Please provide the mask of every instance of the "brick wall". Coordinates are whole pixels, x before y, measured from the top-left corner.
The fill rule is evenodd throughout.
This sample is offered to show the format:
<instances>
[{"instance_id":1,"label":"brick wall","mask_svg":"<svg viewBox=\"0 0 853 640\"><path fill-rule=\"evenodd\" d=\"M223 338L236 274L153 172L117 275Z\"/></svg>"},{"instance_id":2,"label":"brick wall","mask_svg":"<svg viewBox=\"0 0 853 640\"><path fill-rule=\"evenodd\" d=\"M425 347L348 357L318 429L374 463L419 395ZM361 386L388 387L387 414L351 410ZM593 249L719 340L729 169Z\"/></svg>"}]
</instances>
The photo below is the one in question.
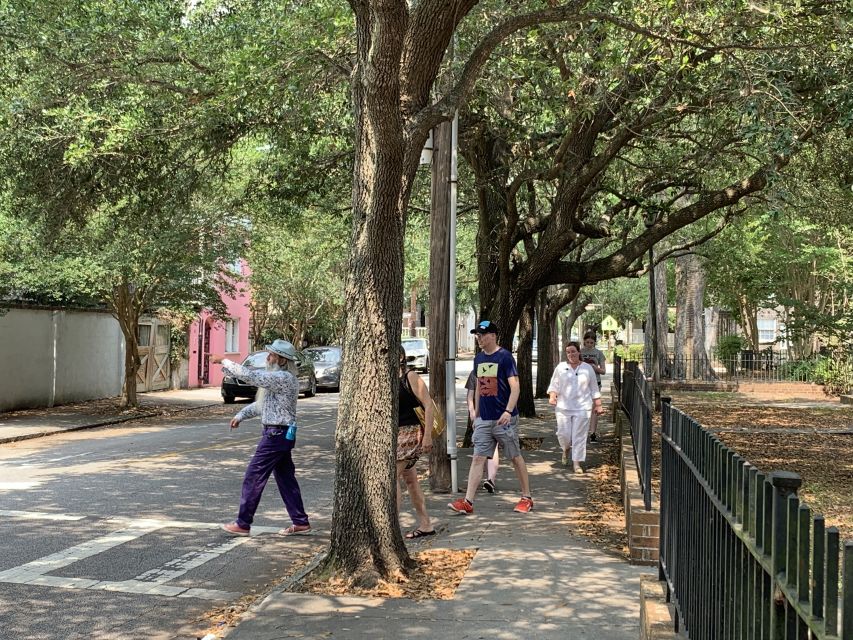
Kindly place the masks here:
<instances>
[{"instance_id":1,"label":"brick wall","mask_svg":"<svg viewBox=\"0 0 853 640\"><path fill-rule=\"evenodd\" d=\"M737 391L741 393L748 393L763 396L781 397L790 398L801 398L817 400L828 400L829 396L824 393L824 386L810 383L796 382L741 382L738 386Z\"/></svg>"},{"instance_id":2,"label":"brick wall","mask_svg":"<svg viewBox=\"0 0 853 640\"><path fill-rule=\"evenodd\" d=\"M685 637L683 633L674 631L674 621L673 606L666 601L666 589L664 583L659 581L656 576L648 575L643 575L640 579L640 640L676 640Z\"/></svg>"},{"instance_id":3,"label":"brick wall","mask_svg":"<svg viewBox=\"0 0 853 640\"><path fill-rule=\"evenodd\" d=\"M629 425L623 413L619 411L616 415L616 432L620 458L620 481L623 505L626 516L626 526L629 548L629 560L632 564L645 565L656 565L659 557L660 519L659 507L656 497L652 496L651 510L645 511L642 491L635 459Z\"/></svg>"}]
</instances>

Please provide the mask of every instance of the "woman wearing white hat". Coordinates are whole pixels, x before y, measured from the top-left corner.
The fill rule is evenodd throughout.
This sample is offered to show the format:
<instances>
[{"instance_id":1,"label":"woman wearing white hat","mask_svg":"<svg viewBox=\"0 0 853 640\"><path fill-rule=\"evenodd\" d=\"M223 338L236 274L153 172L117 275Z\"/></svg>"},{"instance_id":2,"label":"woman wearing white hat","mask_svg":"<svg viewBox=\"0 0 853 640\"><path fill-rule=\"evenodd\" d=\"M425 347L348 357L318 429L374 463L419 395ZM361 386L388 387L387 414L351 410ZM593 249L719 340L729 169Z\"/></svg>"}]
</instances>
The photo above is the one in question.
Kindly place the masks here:
<instances>
[{"instance_id":1,"label":"woman wearing white hat","mask_svg":"<svg viewBox=\"0 0 853 640\"><path fill-rule=\"evenodd\" d=\"M261 416L263 432L253 457L246 470L237 520L221 527L231 535L248 536L254 516L270 474L274 474L278 488L292 522L291 526L279 532L283 535L306 534L311 529L304 507L291 453L295 445L296 427L296 405L299 387L296 372L296 350L290 342L279 339L264 348L268 353L266 371L246 368L219 355L210 355L211 363L222 363L223 371L230 376L237 377L259 389L255 401L238 412L229 424L236 429L244 419Z\"/></svg>"}]
</instances>

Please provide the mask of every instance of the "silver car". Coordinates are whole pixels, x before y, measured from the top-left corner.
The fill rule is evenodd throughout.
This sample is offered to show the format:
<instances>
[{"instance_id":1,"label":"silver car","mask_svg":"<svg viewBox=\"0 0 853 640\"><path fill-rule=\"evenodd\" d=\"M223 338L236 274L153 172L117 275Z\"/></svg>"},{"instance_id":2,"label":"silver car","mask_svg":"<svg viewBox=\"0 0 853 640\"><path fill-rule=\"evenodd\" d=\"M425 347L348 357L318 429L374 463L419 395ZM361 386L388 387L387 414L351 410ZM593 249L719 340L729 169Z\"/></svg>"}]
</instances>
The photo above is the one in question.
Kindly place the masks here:
<instances>
[{"instance_id":1,"label":"silver car","mask_svg":"<svg viewBox=\"0 0 853 640\"><path fill-rule=\"evenodd\" d=\"M429 369L429 351L428 340L424 338L404 338L401 342L402 347L404 348L407 356L407 363L410 368L420 370L426 373Z\"/></svg>"},{"instance_id":2,"label":"silver car","mask_svg":"<svg viewBox=\"0 0 853 640\"><path fill-rule=\"evenodd\" d=\"M340 386L341 353L341 348L336 346L320 346L303 349L303 354L308 358L313 361L316 377L317 387L325 389L338 390Z\"/></svg>"}]
</instances>

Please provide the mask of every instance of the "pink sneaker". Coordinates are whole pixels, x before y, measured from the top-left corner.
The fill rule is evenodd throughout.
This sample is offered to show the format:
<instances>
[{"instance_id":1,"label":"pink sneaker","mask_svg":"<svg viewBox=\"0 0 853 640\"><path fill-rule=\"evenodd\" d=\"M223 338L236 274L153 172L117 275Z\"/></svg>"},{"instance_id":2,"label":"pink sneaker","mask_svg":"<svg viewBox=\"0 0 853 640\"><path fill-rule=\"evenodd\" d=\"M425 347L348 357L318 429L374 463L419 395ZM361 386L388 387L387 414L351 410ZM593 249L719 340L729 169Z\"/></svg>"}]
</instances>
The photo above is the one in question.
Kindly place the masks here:
<instances>
[{"instance_id":1,"label":"pink sneaker","mask_svg":"<svg viewBox=\"0 0 853 640\"><path fill-rule=\"evenodd\" d=\"M473 505L464 498L460 498L448 504L448 507L452 510L458 513L465 514L473 514Z\"/></svg>"},{"instance_id":2,"label":"pink sneaker","mask_svg":"<svg viewBox=\"0 0 853 640\"><path fill-rule=\"evenodd\" d=\"M232 535L239 536L250 536L250 529L241 527L235 522L230 522L232 523L222 524L221 529Z\"/></svg>"},{"instance_id":3,"label":"pink sneaker","mask_svg":"<svg viewBox=\"0 0 853 640\"><path fill-rule=\"evenodd\" d=\"M278 533L283 536L300 535L308 535L311 531L311 525L292 525L288 527L280 530Z\"/></svg>"}]
</instances>

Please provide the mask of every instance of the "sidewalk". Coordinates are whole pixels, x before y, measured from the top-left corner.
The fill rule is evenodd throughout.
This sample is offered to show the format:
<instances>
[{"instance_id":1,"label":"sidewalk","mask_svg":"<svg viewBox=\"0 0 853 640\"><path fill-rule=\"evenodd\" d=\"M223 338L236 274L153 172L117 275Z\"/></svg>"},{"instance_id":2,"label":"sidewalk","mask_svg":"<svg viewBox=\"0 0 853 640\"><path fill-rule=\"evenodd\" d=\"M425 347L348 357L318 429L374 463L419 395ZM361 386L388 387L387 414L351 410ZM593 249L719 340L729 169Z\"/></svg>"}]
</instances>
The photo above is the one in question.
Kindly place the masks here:
<instances>
[{"instance_id":1,"label":"sidewalk","mask_svg":"<svg viewBox=\"0 0 853 640\"><path fill-rule=\"evenodd\" d=\"M207 387L198 389L164 391L139 394L139 408L121 412L116 399L97 400L47 408L0 413L0 444L8 442L40 437L59 432L71 431L119 423L136 419L160 415L166 411L180 411L222 404L219 387Z\"/></svg>"},{"instance_id":2,"label":"sidewalk","mask_svg":"<svg viewBox=\"0 0 853 640\"><path fill-rule=\"evenodd\" d=\"M313 638L475 638L589 640L634 640L639 635L639 577L652 569L633 566L573 533L565 515L569 508L583 504L582 483L593 481L590 475L575 475L560 464L553 420L521 422L523 437L545 437L540 450L525 452L536 509L526 516L512 512L518 497L517 481L510 465L502 461L496 496L478 492L473 516L454 515L446 506L452 496L427 494L428 509L440 534L426 542L411 542L410 551L431 548L474 548L479 549L453 599L416 602L411 600L329 596L274 591L227 634L228 640L270 640L288 637ZM599 428L606 442L588 449L587 467L596 465L606 446L612 446L612 426L604 415ZM312 514L312 522L320 535L327 538L331 513ZM466 481L471 450L461 450L459 464L460 485ZM538 413L553 416L545 404L537 403ZM412 525L411 517L406 515L403 524ZM410 511L409 502L404 500L404 510Z\"/></svg>"}]
</instances>

